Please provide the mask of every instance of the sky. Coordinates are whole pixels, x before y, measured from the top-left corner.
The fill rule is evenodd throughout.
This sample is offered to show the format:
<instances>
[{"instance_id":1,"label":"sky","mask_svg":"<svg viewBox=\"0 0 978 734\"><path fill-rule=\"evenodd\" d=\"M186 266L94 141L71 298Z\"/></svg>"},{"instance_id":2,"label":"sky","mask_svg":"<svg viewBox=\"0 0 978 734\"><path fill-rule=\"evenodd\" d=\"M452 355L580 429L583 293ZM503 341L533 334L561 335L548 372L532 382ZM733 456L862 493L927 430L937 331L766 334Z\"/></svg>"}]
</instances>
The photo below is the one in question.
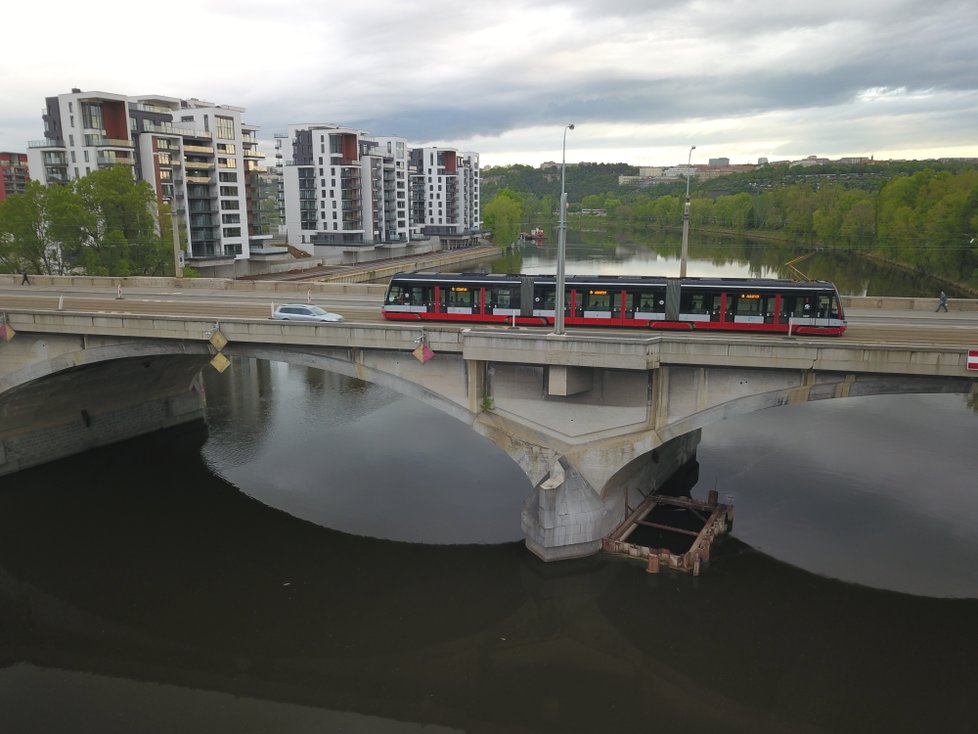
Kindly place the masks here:
<instances>
[{"instance_id":1,"label":"sky","mask_svg":"<svg viewBox=\"0 0 978 734\"><path fill-rule=\"evenodd\" d=\"M0 151L25 152L29 141L43 139L43 99L72 89L200 99L245 108L244 121L258 126L262 149L271 154L273 136L296 123L330 123L407 138L411 145L436 145L478 152L483 166L552 161L628 163L639 166L706 164L710 158L728 158L736 164L818 157L872 156L876 159L978 157L978 9L973 0L364 0L352 3L309 0L169 0L165 3L51 1L6 3L1 12L6 69L0 80Z\"/></svg>"}]
</instances>

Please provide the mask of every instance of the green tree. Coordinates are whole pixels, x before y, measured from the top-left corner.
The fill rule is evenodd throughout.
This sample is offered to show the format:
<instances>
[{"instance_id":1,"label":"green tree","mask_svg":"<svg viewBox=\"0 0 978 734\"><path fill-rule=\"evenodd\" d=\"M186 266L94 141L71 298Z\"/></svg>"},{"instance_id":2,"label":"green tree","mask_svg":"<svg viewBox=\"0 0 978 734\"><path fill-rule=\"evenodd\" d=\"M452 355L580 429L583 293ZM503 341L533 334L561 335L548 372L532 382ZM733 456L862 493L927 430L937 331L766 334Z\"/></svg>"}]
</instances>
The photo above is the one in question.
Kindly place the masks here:
<instances>
[{"instance_id":1,"label":"green tree","mask_svg":"<svg viewBox=\"0 0 978 734\"><path fill-rule=\"evenodd\" d=\"M131 169L122 165L96 171L68 185L44 187L33 181L24 194L10 197L0 204L0 267L13 271L24 270L35 273L62 274L74 271L94 275L159 275L172 272L172 253L169 235L161 239L158 222L159 215L155 193L148 183L134 181Z\"/></svg>"},{"instance_id":2,"label":"green tree","mask_svg":"<svg viewBox=\"0 0 978 734\"><path fill-rule=\"evenodd\" d=\"M30 181L23 194L11 196L0 202L0 268L7 272L25 272L39 274L64 274L64 267L58 242L52 235L49 225L49 202L53 194L57 195L58 187L48 188L35 181Z\"/></svg>"},{"instance_id":3,"label":"green tree","mask_svg":"<svg viewBox=\"0 0 978 734\"><path fill-rule=\"evenodd\" d=\"M93 172L78 181L74 189L85 215L78 215L82 237L72 242L69 250L73 258L82 265L87 273L94 275L161 275L167 272L172 261L172 251L169 246L169 238L164 242L160 235L159 215L155 193L148 183L134 181L131 170L123 166L115 166ZM72 222L66 221L64 225L69 228Z\"/></svg>"},{"instance_id":4,"label":"green tree","mask_svg":"<svg viewBox=\"0 0 978 734\"><path fill-rule=\"evenodd\" d=\"M513 241L517 238L523 218L523 201L520 195L509 189L502 189L483 209L483 224L493 232L493 240L498 243L508 243Z\"/></svg>"}]
</instances>

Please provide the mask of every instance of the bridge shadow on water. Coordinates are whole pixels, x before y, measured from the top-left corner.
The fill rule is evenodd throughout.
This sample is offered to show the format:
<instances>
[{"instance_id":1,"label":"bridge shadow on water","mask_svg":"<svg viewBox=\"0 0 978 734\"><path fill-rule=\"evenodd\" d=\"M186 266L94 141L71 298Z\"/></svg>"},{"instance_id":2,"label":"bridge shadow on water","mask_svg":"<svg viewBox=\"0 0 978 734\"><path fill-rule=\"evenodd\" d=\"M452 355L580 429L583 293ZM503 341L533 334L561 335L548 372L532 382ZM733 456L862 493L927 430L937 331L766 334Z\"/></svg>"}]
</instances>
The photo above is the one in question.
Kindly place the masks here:
<instances>
[{"instance_id":1,"label":"bridge shadow on water","mask_svg":"<svg viewBox=\"0 0 978 734\"><path fill-rule=\"evenodd\" d=\"M237 731L285 730L300 705L308 722L338 711L374 717L370 731L404 731L421 724L471 731L610 731L655 725L681 731L782 732L973 731L974 660L978 658L978 601L915 597L836 582L790 567L727 537L718 544L705 575L648 574L635 562L604 556L552 564L540 562L519 544L431 546L362 538L326 529L264 506L213 474L199 457L207 427L197 423L3 478L0 493L0 702L14 731L59 731L50 712L50 690L61 690L60 714L73 719L72 731ZM186 697L202 692L224 694L208 707L185 709ZM94 696L92 674L108 684ZM137 683L140 695L122 694Z\"/></svg>"}]
</instances>

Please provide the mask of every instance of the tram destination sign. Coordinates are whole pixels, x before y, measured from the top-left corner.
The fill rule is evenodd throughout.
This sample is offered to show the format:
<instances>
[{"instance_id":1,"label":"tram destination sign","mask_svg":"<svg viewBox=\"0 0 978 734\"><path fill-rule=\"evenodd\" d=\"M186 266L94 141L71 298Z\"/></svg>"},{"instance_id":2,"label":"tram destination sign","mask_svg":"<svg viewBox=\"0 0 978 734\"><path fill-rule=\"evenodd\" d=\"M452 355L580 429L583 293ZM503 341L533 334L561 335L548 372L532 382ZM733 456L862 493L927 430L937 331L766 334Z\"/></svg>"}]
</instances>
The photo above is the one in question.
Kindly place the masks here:
<instances>
[{"instance_id":1,"label":"tram destination sign","mask_svg":"<svg viewBox=\"0 0 978 734\"><path fill-rule=\"evenodd\" d=\"M967 362L967 370L978 370L978 349L972 349L968 351Z\"/></svg>"}]
</instances>

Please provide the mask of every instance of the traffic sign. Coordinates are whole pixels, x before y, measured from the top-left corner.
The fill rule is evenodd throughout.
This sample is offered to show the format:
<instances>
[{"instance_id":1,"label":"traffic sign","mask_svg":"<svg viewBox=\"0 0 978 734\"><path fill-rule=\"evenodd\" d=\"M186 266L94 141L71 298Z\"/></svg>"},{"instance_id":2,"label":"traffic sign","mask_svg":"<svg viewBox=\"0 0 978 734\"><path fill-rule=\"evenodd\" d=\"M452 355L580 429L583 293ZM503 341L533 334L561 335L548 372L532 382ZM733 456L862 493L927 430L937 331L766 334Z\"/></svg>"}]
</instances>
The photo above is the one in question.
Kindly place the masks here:
<instances>
[{"instance_id":1,"label":"traffic sign","mask_svg":"<svg viewBox=\"0 0 978 734\"><path fill-rule=\"evenodd\" d=\"M967 370L978 370L978 349L972 349L968 351L967 364Z\"/></svg>"}]
</instances>

